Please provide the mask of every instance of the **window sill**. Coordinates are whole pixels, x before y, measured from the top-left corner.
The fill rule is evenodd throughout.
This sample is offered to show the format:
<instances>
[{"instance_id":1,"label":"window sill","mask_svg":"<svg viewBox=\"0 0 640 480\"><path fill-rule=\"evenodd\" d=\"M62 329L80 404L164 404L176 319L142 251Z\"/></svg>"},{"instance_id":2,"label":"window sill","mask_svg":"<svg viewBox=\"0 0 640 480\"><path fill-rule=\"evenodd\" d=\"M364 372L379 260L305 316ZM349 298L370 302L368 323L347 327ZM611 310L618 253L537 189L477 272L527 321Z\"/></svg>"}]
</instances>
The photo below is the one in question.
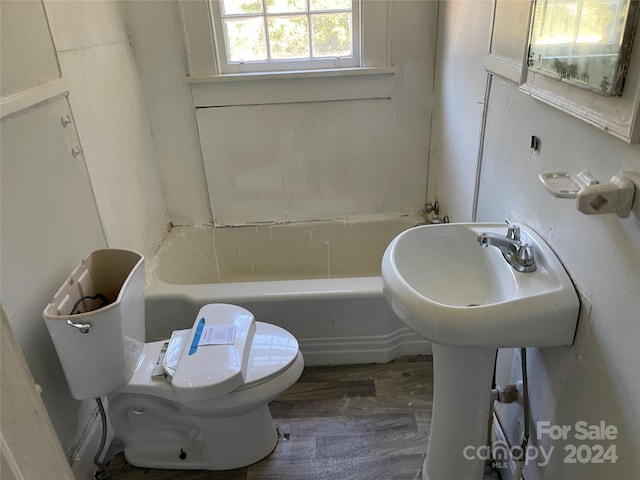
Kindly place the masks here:
<instances>
[{"instance_id":1,"label":"window sill","mask_svg":"<svg viewBox=\"0 0 640 480\"><path fill-rule=\"evenodd\" d=\"M205 77L187 77L187 81L192 85L194 105L199 108L222 106L270 104L312 102L363 99L391 99L392 81L395 67L366 67L364 68L346 68L305 71L293 71L229 74Z\"/></svg>"}]
</instances>

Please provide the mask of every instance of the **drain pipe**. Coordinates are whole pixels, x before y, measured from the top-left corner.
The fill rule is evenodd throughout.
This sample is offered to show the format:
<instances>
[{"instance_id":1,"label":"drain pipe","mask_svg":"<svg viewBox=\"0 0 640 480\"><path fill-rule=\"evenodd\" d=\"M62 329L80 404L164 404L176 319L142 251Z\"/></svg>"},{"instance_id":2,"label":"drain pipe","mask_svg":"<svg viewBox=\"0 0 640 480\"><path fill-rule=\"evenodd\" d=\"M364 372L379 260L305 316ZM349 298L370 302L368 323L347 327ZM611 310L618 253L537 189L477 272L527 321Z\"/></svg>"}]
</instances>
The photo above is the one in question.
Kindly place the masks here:
<instances>
[{"instance_id":1,"label":"drain pipe","mask_svg":"<svg viewBox=\"0 0 640 480\"><path fill-rule=\"evenodd\" d=\"M494 364L494 373L491 392L487 436L487 445L489 448L489 457L486 467L495 470L496 466L493 456L493 443L492 439L493 423L493 404L495 400L501 403L520 403L523 409L523 438L520 446L521 455L515 460L516 468L511 480L521 480L524 466L525 454L528 445L529 437L529 424L530 420L529 405L526 348L521 348L521 369L522 381L515 384L511 384L502 386L497 386L495 382L496 367Z\"/></svg>"},{"instance_id":2,"label":"drain pipe","mask_svg":"<svg viewBox=\"0 0 640 480\"><path fill-rule=\"evenodd\" d=\"M527 369L526 348L521 348L521 364L523 388L523 400L522 404L523 410L523 418L524 426L523 439L521 445L521 456L516 462L516 470L513 477L513 480L522 480L522 472L524 465L524 459L529 439L529 422L530 418L529 411L528 385L527 374Z\"/></svg>"},{"instance_id":3,"label":"drain pipe","mask_svg":"<svg viewBox=\"0 0 640 480\"><path fill-rule=\"evenodd\" d=\"M96 400L101 417L102 429L101 440L99 448L94 458L94 463L98 469L94 474L95 480L112 480L114 476L108 471L104 462L100 461L100 457L104 451L107 433L107 416L101 399L99 396Z\"/></svg>"},{"instance_id":4,"label":"drain pipe","mask_svg":"<svg viewBox=\"0 0 640 480\"><path fill-rule=\"evenodd\" d=\"M496 348L496 353L494 359L494 363L492 379L490 403L489 413L487 427L487 431L486 446L488 447L489 457L485 462L485 473L488 474L495 470L495 460L493 457L493 443L492 439L493 427L493 406L494 402L497 397L496 384L496 378L498 350Z\"/></svg>"}]
</instances>

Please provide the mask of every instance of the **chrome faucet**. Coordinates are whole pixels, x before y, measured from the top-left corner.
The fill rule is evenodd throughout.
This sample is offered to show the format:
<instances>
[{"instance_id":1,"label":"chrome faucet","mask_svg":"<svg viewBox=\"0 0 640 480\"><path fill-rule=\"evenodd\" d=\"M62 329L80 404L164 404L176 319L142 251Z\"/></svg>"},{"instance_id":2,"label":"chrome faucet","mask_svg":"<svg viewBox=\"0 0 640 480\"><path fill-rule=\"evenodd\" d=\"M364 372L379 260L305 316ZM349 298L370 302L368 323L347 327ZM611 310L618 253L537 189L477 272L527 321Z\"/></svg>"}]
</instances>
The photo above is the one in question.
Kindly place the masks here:
<instances>
[{"instance_id":1,"label":"chrome faucet","mask_svg":"<svg viewBox=\"0 0 640 480\"><path fill-rule=\"evenodd\" d=\"M519 225L509 225L506 236L487 232L478 234L477 239L478 243L484 248L491 246L498 248L507 262L516 270L520 272L532 272L536 270L533 246L521 240L520 229Z\"/></svg>"}]
</instances>

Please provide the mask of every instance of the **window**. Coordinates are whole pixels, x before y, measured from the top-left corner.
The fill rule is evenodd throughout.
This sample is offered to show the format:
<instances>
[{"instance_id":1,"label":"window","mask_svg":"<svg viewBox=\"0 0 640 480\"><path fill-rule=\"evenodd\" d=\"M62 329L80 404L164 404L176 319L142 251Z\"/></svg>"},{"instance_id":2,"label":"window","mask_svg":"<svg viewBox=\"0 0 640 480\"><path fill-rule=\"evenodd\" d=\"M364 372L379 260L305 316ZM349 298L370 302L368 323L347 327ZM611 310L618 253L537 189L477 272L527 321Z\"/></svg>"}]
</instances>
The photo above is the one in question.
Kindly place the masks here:
<instances>
[{"instance_id":1,"label":"window","mask_svg":"<svg viewBox=\"0 0 640 480\"><path fill-rule=\"evenodd\" d=\"M363 99L391 99L394 69L391 63L390 36L391 0L178 0L182 22L188 67L188 81L191 85L195 107L201 107Z\"/></svg>"},{"instance_id":2,"label":"window","mask_svg":"<svg viewBox=\"0 0 640 480\"><path fill-rule=\"evenodd\" d=\"M210 7L220 73L303 70L360 66L360 35L359 2L350 0L210 0Z\"/></svg>"}]
</instances>

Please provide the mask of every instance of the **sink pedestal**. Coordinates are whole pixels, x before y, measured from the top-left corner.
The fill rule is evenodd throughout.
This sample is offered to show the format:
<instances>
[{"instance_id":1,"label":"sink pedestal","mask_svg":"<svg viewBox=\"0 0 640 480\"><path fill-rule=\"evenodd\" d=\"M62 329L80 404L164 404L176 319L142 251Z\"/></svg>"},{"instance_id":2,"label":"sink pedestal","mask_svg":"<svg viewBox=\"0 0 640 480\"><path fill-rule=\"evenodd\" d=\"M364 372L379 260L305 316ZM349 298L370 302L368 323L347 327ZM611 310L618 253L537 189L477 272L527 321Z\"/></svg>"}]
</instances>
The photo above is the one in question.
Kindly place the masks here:
<instances>
[{"instance_id":1,"label":"sink pedestal","mask_svg":"<svg viewBox=\"0 0 640 480\"><path fill-rule=\"evenodd\" d=\"M478 458L478 447L486 445L493 371L497 349L493 347L461 347L433 344L434 382L434 394L430 437L428 451L422 470L422 480L483 480L484 460Z\"/></svg>"}]
</instances>

